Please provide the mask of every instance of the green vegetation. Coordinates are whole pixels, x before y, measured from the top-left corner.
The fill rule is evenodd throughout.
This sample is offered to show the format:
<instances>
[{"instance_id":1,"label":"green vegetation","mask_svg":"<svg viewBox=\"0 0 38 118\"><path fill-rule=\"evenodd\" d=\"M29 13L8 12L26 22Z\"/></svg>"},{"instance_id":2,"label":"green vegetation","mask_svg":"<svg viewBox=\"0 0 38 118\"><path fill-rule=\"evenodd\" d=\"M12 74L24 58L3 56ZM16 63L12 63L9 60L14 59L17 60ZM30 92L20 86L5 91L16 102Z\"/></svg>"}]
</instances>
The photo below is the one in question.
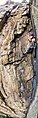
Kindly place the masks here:
<instances>
[{"instance_id":1,"label":"green vegetation","mask_svg":"<svg viewBox=\"0 0 38 118\"><path fill-rule=\"evenodd\" d=\"M0 118L10 118L8 116L4 116L0 115Z\"/></svg>"}]
</instances>

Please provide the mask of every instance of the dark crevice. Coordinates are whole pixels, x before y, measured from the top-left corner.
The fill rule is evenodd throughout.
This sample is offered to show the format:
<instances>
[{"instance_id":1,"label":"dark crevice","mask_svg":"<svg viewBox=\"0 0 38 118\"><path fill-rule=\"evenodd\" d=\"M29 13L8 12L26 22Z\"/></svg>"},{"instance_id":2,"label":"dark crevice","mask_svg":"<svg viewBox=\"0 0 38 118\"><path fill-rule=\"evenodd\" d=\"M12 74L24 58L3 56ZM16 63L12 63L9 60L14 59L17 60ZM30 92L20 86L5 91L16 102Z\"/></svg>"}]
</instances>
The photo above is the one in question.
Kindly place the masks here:
<instances>
[{"instance_id":1,"label":"dark crevice","mask_svg":"<svg viewBox=\"0 0 38 118\"><path fill-rule=\"evenodd\" d=\"M0 94L1 98L4 102L6 106L7 106L16 114L15 110L9 106L5 100L4 96L3 95L0 90Z\"/></svg>"},{"instance_id":2,"label":"dark crevice","mask_svg":"<svg viewBox=\"0 0 38 118\"><path fill-rule=\"evenodd\" d=\"M4 15L2 19L1 18L0 26L1 24L0 29L0 33L6 23L8 19L10 16L10 11L7 11Z\"/></svg>"}]
</instances>

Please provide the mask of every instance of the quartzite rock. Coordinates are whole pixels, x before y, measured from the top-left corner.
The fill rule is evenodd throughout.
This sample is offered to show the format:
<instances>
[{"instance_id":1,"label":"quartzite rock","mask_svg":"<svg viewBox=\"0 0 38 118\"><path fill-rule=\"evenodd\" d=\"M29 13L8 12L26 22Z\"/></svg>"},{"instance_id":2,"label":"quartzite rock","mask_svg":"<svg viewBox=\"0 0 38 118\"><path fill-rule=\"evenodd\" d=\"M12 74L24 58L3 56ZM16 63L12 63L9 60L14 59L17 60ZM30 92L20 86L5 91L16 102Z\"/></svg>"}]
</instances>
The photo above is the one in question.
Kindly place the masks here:
<instances>
[{"instance_id":1,"label":"quartzite rock","mask_svg":"<svg viewBox=\"0 0 38 118\"><path fill-rule=\"evenodd\" d=\"M32 28L31 23L30 17L28 17L29 11L29 5L23 3L18 5L17 3L16 11L14 10L14 6L10 14L10 16L7 21L7 22L4 26L1 32L0 33L0 38L1 36L0 41L0 114L5 114L11 117L16 118L22 118L26 117L26 116L28 109L29 106L32 98L32 85L34 73L32 60L33 56L33 54L32 53L28 54L25 55L25 53L29 48L32 43L33 42L31 42L27 39L31 38L29 36L29 30Z\"/></svg>"}]
</instances>

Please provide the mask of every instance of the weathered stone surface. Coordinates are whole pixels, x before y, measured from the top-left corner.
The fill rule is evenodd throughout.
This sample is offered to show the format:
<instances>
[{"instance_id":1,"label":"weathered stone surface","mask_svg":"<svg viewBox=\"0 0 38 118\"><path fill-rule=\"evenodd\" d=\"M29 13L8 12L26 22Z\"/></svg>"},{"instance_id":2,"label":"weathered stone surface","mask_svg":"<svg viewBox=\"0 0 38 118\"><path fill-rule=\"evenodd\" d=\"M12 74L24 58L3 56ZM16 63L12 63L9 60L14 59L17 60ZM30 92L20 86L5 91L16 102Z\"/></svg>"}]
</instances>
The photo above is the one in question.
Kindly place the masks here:
<instances>
[{"instance_id":1,"label":"weathered stone surface","mask_svg":"<svg viewBox=\"0 0 38 118\"><path fill-rule=\"evenodd\" d=\"M28 109L29 106L32 98L32 85L34 73L32 60L33 56L33 54L31 53L28 54L26 53L30 46L31 46L32 42L32 40L30 43L29 37L30 39L29 34L29 30L32 26L31 25L31 21L29 16L28 18L29 11L28 9L29 7L30 6L25 3L24 5L22 2L21 6L19 3L19 7L16 7L16 12L15 9L12 9L11 14L10 12L10 16L7 21L7 22L4 26L1 33L0 34L0 38L1 36L0 41L0 114L5 114L11 117L16 118L22 118L26 117L26 116Z\"/></svg>"}]
</instances>

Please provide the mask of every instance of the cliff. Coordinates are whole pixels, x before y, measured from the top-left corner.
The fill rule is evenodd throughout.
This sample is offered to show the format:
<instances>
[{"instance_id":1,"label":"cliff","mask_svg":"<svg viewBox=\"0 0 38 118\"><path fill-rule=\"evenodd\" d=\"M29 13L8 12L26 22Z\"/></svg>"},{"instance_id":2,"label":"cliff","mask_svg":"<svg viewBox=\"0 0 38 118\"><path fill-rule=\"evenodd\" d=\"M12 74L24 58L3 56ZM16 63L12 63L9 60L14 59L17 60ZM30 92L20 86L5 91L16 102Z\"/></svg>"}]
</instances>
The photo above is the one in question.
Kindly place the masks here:
<instances>
[{"instance_id":1,"label":"cliff","mask_svg":"<svg viewBox=\"0 0 38 118\"><path fill-rule=\"evenodd\" d=\"M33 86L33 79L34 81L33 77L34 75L33 62L33 53L28 51L31 45L32 45L32 41L29 34L29 31L33 30L32 29L31 21L29 13L29 5L27 3L15 4L17 3L13 3L9 6L10 5L0 6L0 12L1 10L0 15L0 114L4 114L14 118L22 118L26 117L28 110L30 104L33 98L33 96L34 90L32 84Z\"/></svg>"}]
</instances>

